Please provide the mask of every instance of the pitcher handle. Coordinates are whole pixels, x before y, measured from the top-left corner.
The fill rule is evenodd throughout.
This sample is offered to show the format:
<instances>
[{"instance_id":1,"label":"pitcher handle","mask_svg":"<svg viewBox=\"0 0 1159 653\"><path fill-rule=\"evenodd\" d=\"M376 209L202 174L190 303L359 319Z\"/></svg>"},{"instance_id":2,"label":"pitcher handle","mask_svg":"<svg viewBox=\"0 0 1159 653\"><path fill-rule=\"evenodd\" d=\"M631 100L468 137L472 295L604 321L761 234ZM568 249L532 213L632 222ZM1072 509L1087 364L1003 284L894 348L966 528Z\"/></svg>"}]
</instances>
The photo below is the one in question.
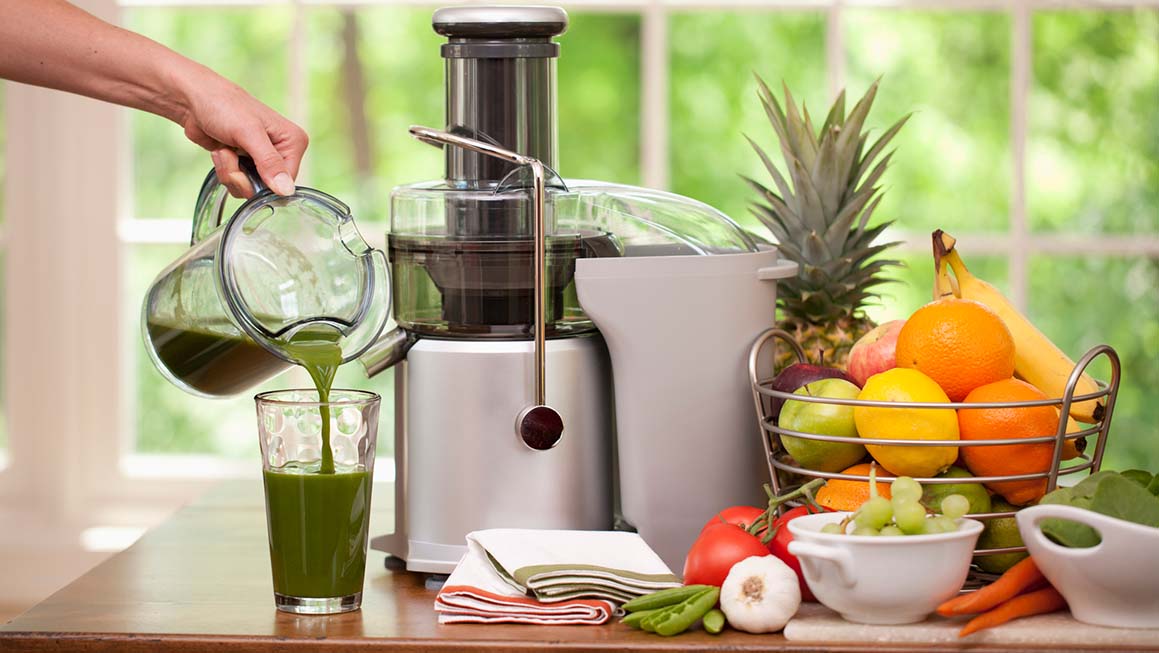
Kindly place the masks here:
<instances>
[{"instance_id":1,"label":"pitcher handle","mask_svg":"<svg viewBox=\"0 0 1159 653\"><path fill-rule=\"evenodd\" d=\"M219 227L222 223L225 202L228 198L228 189L218 181L215 170L211 169L202 184L195 207L190 246L196 245ZM243 155L239 157L239 167L253 186L255 196L268 189L261 179L254 162L250 157Z\"/></svg>"},{"instance_id":2,"label":"pitcher handle","mask_svg":"<svg viewBox=\"0 0 1159 653\"><path fill-rule=\"evenodd\" d=\"M1061 557L1071 560L1078 560L1095 555L1113 557L1113 553L1107 550L1108 535L1122 531L1131 531L1133 526L1144 527L1074 506L1051 504L1038 504L1019 511L1015 516L1023 541L1032 542L1041 548L1050 549ZM1063 546L1049 539L1041 530L1041 522L1047 519L1063 519L1088 526L1098 531L1102 539L1100 544L1092 547L1074 548Z\"/></svg>"},{"instance_id":3,"label":"pitcher handle","mask_svg":"<svg viewBox=\"0 0 1159 653\"><path fill-rule=\"evenodd\" d=\"M794 540L788 544L789 552L800 559L815 562L811 559L827 561L834 565L839 579L845 587L850 588L856 584L856 578L853 572L853 561L851 556L846 550L828 546L823 544Z\"/></svg>"}]
</instances>

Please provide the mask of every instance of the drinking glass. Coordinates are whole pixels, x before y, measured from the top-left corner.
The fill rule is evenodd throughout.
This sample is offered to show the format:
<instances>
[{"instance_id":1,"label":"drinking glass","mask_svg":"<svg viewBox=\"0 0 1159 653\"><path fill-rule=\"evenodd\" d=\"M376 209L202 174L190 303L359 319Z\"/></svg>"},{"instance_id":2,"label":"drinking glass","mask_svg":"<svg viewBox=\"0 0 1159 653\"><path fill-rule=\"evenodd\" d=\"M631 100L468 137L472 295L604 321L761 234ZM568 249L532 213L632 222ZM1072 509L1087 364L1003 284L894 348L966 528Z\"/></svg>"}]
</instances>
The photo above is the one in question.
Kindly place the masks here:
<instances>
[{"instance_id":1,"label":"drinking glass","mask_svg":"<svg viewBox=\"0 0 1159 653\"><path fill-rule=\"evenodd\" d=\"M361 603L368 539L372 478L379 413L380 397L372 392L338 389L330 390L329 401L321 402L316 390L297 389L260 393L256 399L275 604L278 610L299 614L331 614L357 610ZM328 439L334 472L324 469L323 451Z\"/></svg>"}]
</instances>

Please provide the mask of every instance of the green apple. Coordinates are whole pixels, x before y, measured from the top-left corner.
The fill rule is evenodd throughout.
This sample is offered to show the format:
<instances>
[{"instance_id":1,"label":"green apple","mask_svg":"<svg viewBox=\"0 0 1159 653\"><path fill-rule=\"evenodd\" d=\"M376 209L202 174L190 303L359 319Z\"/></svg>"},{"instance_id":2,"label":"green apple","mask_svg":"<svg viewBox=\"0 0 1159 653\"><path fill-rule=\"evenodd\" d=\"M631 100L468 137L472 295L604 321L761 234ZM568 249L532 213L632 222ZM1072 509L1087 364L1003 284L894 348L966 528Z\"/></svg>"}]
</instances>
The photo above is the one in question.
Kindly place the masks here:
<instances>
[{"instance_id":1,"label":"green apple","mask_svg":"<svg viewBox=\"0 0 1159 653\"><path fill-rule=\"evenodd\" d=\"M804 433L846 437L858 437L854 416L853 406L791 400L787 400L782 409L778 421L779 427ZM812 470L826 472L839 472L859 462L866 454L866 449L861 444L814 441L782 434L781 441L785 449L802 467ZM843 379L829 378L810 383L796 390L793 394L839 399L856 399L860 390L855 384Z\"/></svg>"}]
</instances>

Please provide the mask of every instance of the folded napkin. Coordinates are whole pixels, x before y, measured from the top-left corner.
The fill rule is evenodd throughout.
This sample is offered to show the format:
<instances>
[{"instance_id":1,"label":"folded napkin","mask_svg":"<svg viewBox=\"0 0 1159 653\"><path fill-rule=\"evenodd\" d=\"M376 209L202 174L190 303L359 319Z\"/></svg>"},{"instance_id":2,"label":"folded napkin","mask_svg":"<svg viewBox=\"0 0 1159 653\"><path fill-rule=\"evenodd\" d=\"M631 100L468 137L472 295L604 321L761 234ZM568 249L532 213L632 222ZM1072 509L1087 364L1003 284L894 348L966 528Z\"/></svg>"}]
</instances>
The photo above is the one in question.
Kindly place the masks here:
<instances>
[{"instance_id":1,"label":"folded napkin","mask_svg":"<svg viewBox=\"0 0 1159 653\"><path fill-rule=\"evenodd\" d=\"M496 622L573 624L606 622L612 615L617 605L637 596L680 585L679 581L638 534L624 532L509 529L492 529L470 533L467 537L468 552L451 575L436 600L440 623L469 622L484 623Z\"/></svg>"},{"instance_id":2,"label":"folded napkin","mask_svg":"<svg viewBox=\"0 0 1159 653\"><path fill-rule=\"evenodd\" d=\"M553 625L603 624L615 614L615 605L607 600L578 599L548 604L528 597L526 591L518 589L496 574L484 551L477 547L469 547L468 552L454 569L436 598L435 606L440 624L463 623L513 623Z\"/></svg>"}]
</instances>

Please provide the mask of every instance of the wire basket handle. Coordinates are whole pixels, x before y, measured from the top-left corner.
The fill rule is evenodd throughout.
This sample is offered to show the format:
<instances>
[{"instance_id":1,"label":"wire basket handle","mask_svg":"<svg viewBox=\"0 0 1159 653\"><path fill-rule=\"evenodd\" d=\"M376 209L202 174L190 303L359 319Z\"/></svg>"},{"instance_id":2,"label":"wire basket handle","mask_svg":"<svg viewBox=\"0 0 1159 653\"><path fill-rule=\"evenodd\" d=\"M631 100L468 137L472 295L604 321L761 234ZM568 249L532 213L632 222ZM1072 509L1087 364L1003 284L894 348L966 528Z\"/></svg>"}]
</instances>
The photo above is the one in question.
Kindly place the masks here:
<instances>
[{"instance_id":1,"label":"wire basket handle","mask_svg":"<svg viewBox=\"0 0 1159 653\"><path fill-rule=\"evenodd\" d=\"M1121 375L1121 362L1117 353L1112 347L1106 344L1101 344L1093 347L1086 352L1075 365L1068 378L1060 409L1060 417L1056 441L1048 480L1047 493L1056 489L1068 419L1071 406L1074 402L1076 390L1080 379L1093 361L1101 356L1106 357L1111 367L1111 374L1109 382L1098 395L1106 397L1103 413L1098 422L1098 431L1095 444L1095 450L1091 458L1090 468L1092 473L1099 471L1104 453L1112 415L1119 387Z\"/></svg>"}]
</instances>

